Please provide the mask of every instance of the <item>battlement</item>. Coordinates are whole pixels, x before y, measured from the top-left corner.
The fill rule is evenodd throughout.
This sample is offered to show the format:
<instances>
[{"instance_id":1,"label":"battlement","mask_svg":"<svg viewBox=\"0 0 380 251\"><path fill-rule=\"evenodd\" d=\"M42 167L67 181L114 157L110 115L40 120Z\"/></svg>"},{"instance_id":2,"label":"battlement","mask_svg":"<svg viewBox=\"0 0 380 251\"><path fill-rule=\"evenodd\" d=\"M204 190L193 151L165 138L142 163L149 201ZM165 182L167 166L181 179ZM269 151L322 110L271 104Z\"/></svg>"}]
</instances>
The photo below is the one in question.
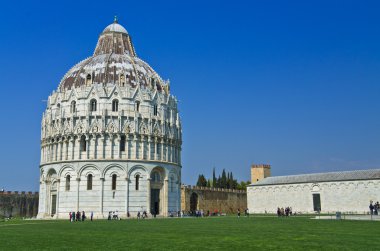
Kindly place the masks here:
<instances>
[{"instance_id":1,"label":"battlement","mask_svg":"<svg viewBox=\"0 0 380 251\"><path fill-rule=\"evenodd\" d=\"M35 192L29 191L28 192L24 191L18 192L20 191L0 191L0 196L5 195L39 195L39 192Z\"/></svg>"},{"instance_id":2,"label":"battlement","mask_svg":"<svg viewBox=\"0 0 380 251\"><path fill-rule=\"evenodd\" d=\"M233 193L244 193L245 195L246 191L245 190L229 189L218 188L208 187L193 186L189 185L182 185L183 190L184 189L188 188L187 189L197 190L208 191L220 192Z\"/></svg>"},{"instance_id":3,"label":"battlement","mask_svg":"<svg viewBox=\"0 0 380 251\"><path fill-rule=\"evenodd\" d=\"M251 168L258 168L269 169L272 167L268 164L252 164Z\"/></svg>"}]
</instances>

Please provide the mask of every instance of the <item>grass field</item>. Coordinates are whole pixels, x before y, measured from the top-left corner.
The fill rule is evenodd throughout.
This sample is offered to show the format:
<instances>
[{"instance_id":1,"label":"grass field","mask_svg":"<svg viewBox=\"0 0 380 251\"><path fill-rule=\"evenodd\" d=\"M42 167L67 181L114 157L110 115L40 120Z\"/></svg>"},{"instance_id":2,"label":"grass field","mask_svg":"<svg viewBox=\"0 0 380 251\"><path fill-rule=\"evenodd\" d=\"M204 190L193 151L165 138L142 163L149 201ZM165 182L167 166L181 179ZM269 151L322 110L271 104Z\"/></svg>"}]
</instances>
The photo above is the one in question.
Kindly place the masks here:
<instances>
[{"instance_id":1,"label":"grass field","mask_svg":"<svg viewBox=\"0 0 380 251\"><path fill-rule=\"evenodd\" d=\"M269 249L296 250L365 250L379 249L380 231L380 222L362 221L355 221L315 220L304 217L283 218L251 216L250 218L222 217L205 218L163 219L109 221L102 220L70 223L69 221L27 221L17 220L0 223L0 250L66 250L70 249L79 250L237 250L265 250Z\"/></svg>"}]
</instances>

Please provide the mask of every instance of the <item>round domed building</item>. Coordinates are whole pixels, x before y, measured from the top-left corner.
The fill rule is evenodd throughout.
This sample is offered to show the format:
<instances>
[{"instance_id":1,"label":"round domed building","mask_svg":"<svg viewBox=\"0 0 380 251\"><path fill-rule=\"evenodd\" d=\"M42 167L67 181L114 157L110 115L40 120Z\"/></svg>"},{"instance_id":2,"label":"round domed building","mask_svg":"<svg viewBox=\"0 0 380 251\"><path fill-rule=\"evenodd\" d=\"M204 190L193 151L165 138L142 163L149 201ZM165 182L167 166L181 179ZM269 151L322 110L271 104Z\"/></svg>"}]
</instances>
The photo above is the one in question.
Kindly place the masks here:
<instances>
[{"instance_id":1,"label":"round domed building","mask_svg":"<svg viewBox=\"0 0 380 251\"><path fill-rule=\"evenodd\" d=\"M172 212L180 211L181 156L182 133L176 98L170 94L170 83L162 79L147 63L137 57L130 35L116 20L106 27L100 35L93 55L74 66L65 74L58 87L48 98L46 110L43 115L41 133L40 193L38 218L67 218L70 212L85 211L88 216L92 211L95 218L106 218L110 212L118 212L119 217L126 217L128 212L131 216L144 212L165 216Z\"/></svg>"}]
</instances>

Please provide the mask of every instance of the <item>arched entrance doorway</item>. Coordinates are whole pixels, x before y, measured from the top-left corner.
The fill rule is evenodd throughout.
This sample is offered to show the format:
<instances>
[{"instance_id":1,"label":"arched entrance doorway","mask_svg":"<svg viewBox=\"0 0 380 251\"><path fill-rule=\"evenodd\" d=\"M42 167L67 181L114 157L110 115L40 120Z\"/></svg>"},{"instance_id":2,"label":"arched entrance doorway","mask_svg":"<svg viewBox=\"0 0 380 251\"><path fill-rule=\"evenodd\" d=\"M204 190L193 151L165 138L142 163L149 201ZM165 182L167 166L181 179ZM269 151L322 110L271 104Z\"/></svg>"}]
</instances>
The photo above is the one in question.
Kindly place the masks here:
<instances>
[{"instance_id":1,"label":"arched entrance doorway","mask_svg":"<svg viewBox=\"0 0 380 251\"><path fill-rule=\"evenodd\" d=\"M193 214L197 209L198 211L198 195L194 192L193 192L190 197L190 210Z\"/></svg>"},{"instance_id":2,"label":"arched entrance doorway","mask_svg":"<svg viewBox=\"0 0 380 251\"><path fill-rule=\"evenodd\" d=\"M46 200L45 202L46 208L45 212L49 215L53 217L57 212L57 191L58 187L57 180L57 174L55 170L54 169L50 169L47 175L46 182Z\"/></svg>"},{"instance_id":3,"label":"arched entrance doorway","mask_svg":"<svg viewBox=\"0 0 380 251\"><path fill-rule=\"evenodd\" d=\"M154 215L160 215L163 210L162 200L163 194L163 189L164 175L164 171L161 167L157 167L152 170L150 177L151 179L150 189L151 187L150 196L150 213Z\"/></svg>"}]
</instances>

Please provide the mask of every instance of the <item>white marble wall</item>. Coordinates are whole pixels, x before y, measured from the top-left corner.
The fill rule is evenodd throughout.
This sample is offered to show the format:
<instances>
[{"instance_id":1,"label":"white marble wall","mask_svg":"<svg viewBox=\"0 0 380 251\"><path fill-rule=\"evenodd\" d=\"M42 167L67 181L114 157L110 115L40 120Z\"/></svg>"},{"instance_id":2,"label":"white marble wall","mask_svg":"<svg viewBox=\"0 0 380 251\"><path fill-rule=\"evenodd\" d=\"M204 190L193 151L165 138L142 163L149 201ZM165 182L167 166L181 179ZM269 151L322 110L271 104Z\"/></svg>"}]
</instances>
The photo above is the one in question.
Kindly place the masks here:
<instances>
[{"instance_id":1,"label":"white marble wall","mask_svg":"<svg viewBox=\"0 0 380 251\"><path fill-rule=\"evenodd\" d=\"M313 200L313 193L319 193L321 200L321 213L338 211L345 212L362 213L370 211L368 208L370 200L376 201L380 201L380 180L358 180L356 181L326 182L298 184L275 185L259 186L251 186L247 188L247 200L248 207L251 213L275 213L278 207L292 207L293 212L314 213Z\"/></svg>"},{"instance_id":2,"label":"white marble wall","mask_svg":"<svg viewBox=\"0 0 380 251\"><path fill-rule=\"evenodd\" d=\"M74 162L45 164L41 166L39 210L38 218L51 218L51 198L53 194L57 196L57 213L52 217L59 218L67 218L70 211L85 211L88 215L92 210L96 218L106 218L109 211L118 211L121 217L125 217L128 211L133 216L140 212L149 208L150 198L150 192L148 189L148 183L152 170L159 168L163 173L163 179L173 178L173 190L165 194L163 185L160 200L161 215L166 216L169 211L177 210L180 200L180 193L176 192L179 186L181 178L180 166L166 163L154 162L108 161L81 162L75 161ZM92 190L87 190L87 178L89 174L93 174ZM117 174L116 189L112 191L112 175ZM66 177L70 174L70 188L68 192L66 189ZM139 175L139 189L136 191L136 176ZM54 184L57 184L56 188L54 188Z\"/></svg>"}]
</instances>

